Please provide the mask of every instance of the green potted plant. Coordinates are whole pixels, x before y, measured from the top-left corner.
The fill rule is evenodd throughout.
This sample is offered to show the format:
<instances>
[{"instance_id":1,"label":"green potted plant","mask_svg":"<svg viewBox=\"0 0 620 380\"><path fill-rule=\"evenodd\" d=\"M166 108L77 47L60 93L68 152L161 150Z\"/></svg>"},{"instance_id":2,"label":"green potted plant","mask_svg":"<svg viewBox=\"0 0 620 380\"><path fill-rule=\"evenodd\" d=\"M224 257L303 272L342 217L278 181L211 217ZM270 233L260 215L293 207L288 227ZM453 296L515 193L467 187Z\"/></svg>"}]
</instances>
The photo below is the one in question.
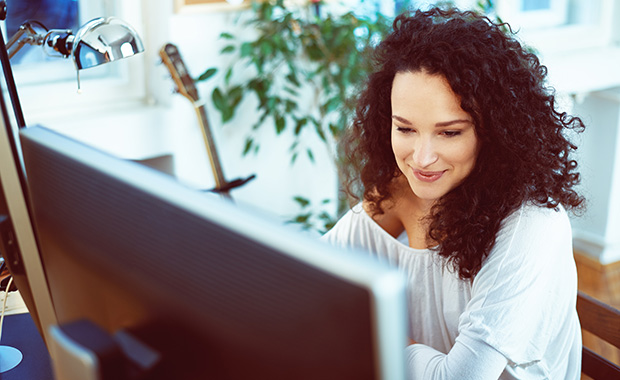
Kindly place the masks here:
<instances>
[{"instance_id":1,"label":"green potted plant","mask_svg":"<svg viewBox=\"0 0 620 380\"><path fill-rule=\"evenodd\" d=\"M305 129L311 128L327 146L332 159L337 159L332 147L351 120L355 107L355 95L371 69L370 53L373 47L389 29L389 21L379 13L366 17L357 16L353 12L335 13L324 12L321 3L310 2L304 5L287 6L283 0L272 2L252 2L251 17L244 23L255 31L253 38L243 39L228 32L222 33L220 37L228 42L220 54L237 56L231 65L221 68L210 68L198 77L197 81L207 80L219 70L223 72L223 81L212 90L211 99L216 109L220 112L223 123L231 121L245 97L255 96L258 101L257 117L247 134L243 155L258 152L262 143L255 138L255 131L266 126L273 126L277 134L289 133L293 135L290 160L292 164L302 156L313 162L316 157L312 147L304 145L299 138ZM337 216L328 214L318 205L312 205L306 197L299 195L294 198L301 208L301 212L293 221L309 228L328 229ZM323 205L336 200L324 200Z\"/></svg>"}]
</instances>

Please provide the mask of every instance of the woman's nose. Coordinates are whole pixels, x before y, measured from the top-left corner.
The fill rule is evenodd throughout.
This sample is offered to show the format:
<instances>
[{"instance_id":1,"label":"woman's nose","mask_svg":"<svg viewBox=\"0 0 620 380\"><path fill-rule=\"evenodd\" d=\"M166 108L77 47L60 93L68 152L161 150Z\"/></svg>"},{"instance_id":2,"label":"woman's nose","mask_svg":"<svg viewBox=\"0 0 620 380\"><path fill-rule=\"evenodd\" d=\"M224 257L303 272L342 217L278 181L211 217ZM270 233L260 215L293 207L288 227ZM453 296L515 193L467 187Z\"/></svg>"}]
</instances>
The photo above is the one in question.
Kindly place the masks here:
<instances>
[{"instance_id":1,"label":"woman's nose","mask_svg":"<svg viewBox=\"0 0 620 380\"><path fill-rule=\"evenodd\" d=\"M417 139L415 144L412 158L414 163L418 169L423 169L428 167L437 161L438 157L436 148L430 138L421 138Z\"/></svg>"}]
</instances>

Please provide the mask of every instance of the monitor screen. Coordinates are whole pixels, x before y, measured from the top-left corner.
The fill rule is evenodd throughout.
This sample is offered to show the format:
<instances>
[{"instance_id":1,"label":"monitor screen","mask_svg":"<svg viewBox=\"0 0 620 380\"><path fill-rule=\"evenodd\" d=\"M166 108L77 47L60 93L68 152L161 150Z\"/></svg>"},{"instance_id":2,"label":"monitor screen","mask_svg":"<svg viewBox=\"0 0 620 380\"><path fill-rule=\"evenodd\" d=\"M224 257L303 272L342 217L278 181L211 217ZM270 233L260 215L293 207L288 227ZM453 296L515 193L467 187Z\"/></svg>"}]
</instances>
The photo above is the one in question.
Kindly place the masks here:
<instances>
[{"instance_id":1,"label":"monitor screen","mask_svg":"<svg viewBox=\"0 0 620 380\"><path fill-rule=\"evenodd\" d=\"M365 253L339 250L269 218L238 206L214 194L189 189L168 176L138 164L122 160L39 126L21 129L20 135L36 235L58 323L62 325L78 320L89 320L110 334L128 334L157 354L157 359L147 369L146 379L244 379L405 379L404 349L406 344L405 281L399 272Z\"/></svg>"}]
</instances>

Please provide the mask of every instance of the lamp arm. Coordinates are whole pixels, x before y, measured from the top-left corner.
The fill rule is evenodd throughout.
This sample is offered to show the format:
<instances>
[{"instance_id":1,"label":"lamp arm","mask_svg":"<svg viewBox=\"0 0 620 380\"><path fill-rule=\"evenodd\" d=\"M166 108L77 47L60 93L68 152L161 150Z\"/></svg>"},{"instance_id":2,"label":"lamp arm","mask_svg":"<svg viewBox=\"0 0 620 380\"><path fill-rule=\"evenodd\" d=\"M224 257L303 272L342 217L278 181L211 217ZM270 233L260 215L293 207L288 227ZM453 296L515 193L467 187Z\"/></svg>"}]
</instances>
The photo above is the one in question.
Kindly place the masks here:
<instances>
[{"instance_id":1,"label":"lamp arm","mask_svg":"<svg viewBox=\"0 0 620 380\"><path fill-rule=\"evenodd\" d=\"M73 48L73 43L75 39L75 36L71 30L50 30L43 39L42 44L44 48L45 53L49 56L57 56L60 54L62 57L67 58L70 56Z\"/></svg>"},{"instance_id":2,"label":"lamp arm","mask_svg":"<svg viewBox=\"0 0 620 380\"><path fill-rule=\"evenodd\" d=\"M9 59L13 57L25 44L33 45L42 45L44 41L45 36L48 32L47 28L41 24L37 22L37 24L27 21L22 24L17 31L9 40L6 45L6 48L9 55ZM44 30L44 35L33 26L36 25Z\"/></svg>"}]
</instances>

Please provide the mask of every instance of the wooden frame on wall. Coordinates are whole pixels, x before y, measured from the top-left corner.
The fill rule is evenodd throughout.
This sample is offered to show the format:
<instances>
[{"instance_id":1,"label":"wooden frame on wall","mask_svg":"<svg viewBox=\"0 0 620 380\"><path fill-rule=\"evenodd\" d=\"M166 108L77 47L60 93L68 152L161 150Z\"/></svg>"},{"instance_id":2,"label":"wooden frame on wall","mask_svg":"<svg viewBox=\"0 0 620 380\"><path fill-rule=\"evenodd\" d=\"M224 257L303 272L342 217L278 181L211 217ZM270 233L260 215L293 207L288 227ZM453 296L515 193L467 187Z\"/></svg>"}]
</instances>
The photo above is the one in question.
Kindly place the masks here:
<instances>
[{"instance_id":1,"label":"wooden frame on wall","mask_svg":"<svg viewBox=\"0 0 620 380\"><path fill-rule=\"evenodd\" d=\"M230 11L243 9L249 7L251 0L238 0L229 2L225 0L175 0L174 4L176 13L212 12L219 11Z\"/></svg>"}]
</instances>

